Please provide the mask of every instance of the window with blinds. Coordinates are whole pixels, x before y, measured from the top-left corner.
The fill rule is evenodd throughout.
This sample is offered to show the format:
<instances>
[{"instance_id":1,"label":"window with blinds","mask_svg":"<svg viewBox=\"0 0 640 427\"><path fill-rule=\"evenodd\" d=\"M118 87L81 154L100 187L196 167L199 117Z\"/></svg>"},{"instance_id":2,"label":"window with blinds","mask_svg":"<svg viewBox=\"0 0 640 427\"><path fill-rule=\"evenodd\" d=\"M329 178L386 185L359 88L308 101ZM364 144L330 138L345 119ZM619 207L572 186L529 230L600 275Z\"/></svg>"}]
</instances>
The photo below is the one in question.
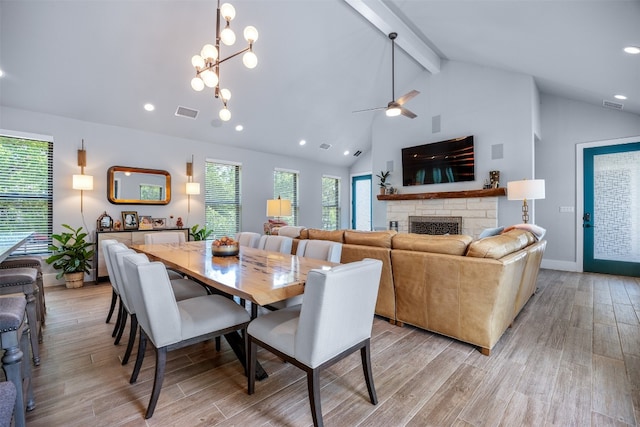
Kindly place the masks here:
<instances>
[{"instance_id":1,"label":"window with blinds","mask_svg":"<svg viewBox=\"0 0 640 427\"><path fill-rule=\"evenodd\" d=\"M240 231L241 205L240 185L241 173L241 164L212 160L207 159L205 167L205 215L206 227L213 230L213 234L209 238L219 238L225 236L233 236Z\"/></svg>"},{"instance_id":2,"label":"window with blinds","mask_svg":"<svg viewBox=\"0 0 640 427\"><path fill-rule=\"evenodd\" d=\"M0 233L21 232L33 232L32 236L14 253L25 254L31 254L44 253L48 251L48 245L51 244L52 226L53 174L53 145L52 141L21 138L0 134Z\"/></svg>"},{"instance_id":3,"label":"window with blinds","mask_svg":"<svg viewBox=\"0 0 640 427\"><path fill-rule=\"evenodd\" d=\"M326 230L338 230L340 223L340 178L327 176L322 176L322 227Z\"/></svg>"},{"instance_id":4,"label":"window with blinds","mask_svg":"<svg viewBox=\"0 0 640 427\"><path fill-rule=\"evenodd\" d=\"M285 221L290 225L297 226L298 224L299 205L298 200L298 182L299 172L295 171L279 169L274 169L274 199L277 199L279 195L281 199L290 200L291 202L292 216L282 217L281 219Z\"/></svg>"}]
</instances>

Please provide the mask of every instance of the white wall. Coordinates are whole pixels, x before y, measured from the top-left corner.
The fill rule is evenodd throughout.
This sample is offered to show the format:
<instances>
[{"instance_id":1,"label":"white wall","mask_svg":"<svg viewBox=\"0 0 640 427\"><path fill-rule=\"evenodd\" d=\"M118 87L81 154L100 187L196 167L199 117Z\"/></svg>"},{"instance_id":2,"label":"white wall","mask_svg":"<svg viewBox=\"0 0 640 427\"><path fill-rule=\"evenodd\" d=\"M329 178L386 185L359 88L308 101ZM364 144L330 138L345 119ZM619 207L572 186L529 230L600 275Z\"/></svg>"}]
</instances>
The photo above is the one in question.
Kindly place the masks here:
<instances>
[{"instance_id":1,"label":"white wall","mask_svg":"<svg viewBox=\"0 0 640 427\"><path fill-rule=\"evenodd\" d=\"M546 179L546 198L535 202L537 223L547 228L546 238L548 243L543 262L544 267L575 271L581 271L582 266L576 264L576 230L581 223L582 206L576 206L576 144L581 143L640 135L640 116L622 111L612 110L547 94L541 94L541 138L536 144L536 176ZM559 213L560 206L574 207L576 213Z\"/></svg>"}]
</instances>

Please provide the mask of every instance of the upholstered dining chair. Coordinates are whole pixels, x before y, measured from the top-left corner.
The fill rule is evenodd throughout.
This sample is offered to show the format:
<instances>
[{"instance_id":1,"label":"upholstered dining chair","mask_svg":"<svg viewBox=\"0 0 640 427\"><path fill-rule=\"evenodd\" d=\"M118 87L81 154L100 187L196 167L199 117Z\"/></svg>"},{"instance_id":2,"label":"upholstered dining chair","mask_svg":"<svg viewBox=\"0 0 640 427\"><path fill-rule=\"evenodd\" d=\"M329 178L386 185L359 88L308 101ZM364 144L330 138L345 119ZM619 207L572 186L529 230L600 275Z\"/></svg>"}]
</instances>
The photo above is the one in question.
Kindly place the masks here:
<instances>
[{"instance_id":1,"label":"upholstered dining chair","mask_svg":"<svg viewBox=\"0 0 640 427\"><path fill-rule=\"evenodd\" d=\"M273 235L262 235L258 244L258 249L283 253L290 254L292 249L293 239L289 237Z\"/></svg>"},{"instance_id":2,"label":"upholstered dining chair","mask_svg":"<svg viewBox=\"0 0 640 427\"><path fill-rule=\"evenodd\" d=\"M236 234L235 240L238 242L239 246L251 247L252 248L257 248L260 240L261 235L259 233L251 232L240 232Z\"/></svg>"},{"instance_id":3,"label":"upholstered dining chair","mask_svg":"<svg viewBox=\"0 0 640 427\"><path fill-rule=\"evenodd\" d=\"M116 304L120 305L119 300L120 298L119 291L116 287L114 276L111 266L110 254L108 253L107 248L111 245L120 243L114 239L106 239L101 242L101 249L107 270L111 286L112 286L112 297L107 317L105 323L109 323L113 314ZM112 337L115 337L120 326L120 320L121 312L119 307L114 329L112 333Z\"/></svg>"},{"instance_id":4,"label":"upholstered dining chair","mask_svg":"<svg viewBox=\"0 0 640 427\"><path fill-rule=\"evenodd\" d=\"M138 352L130 383L136 383L144 357L147 342L150 341L155 349L156 357L154 383L145 418L152 418L163 383L167 352L203 341L231 332L240 330L244 336L250 317L248 312L232 300L220 295L207 295L176 302L168 275L162 263L156 262L149 263L143 255L136 254L124 257L124 267L127 278L131 279L131 295L141 329Z\"/></svg>"},{"instance_id":5,"label":"upholstered dining chair","mask_svg":"<svg viewBox=\"0 0 640 427\"><path fill-rule=\"evenodd\" d=\"M161 232L152 232L144 234L144 239L145 245L155 244L174 243L178 244L185 242L185 235L181 232L163 231ZM179 272L168 268L169 276L171 280L184 278L184 275Z\"/></svg>"},{"instance_id":6,"label":"upholstered dining chair","mask_svg":"<svg viewBox=\"0 0 640 427\"><path fill-rule=\"evenodd\" d=\"M375 307L383 262L378 260L366 259L357 262L340 265L327 270L313 269L307 276L304 299L301 306L291 307L261 315L253 320L247 328L249 347L247 364L248 368L248 394L253 394L255 389L255 373L257 346L262 347L306 372L309 397L314 426L323 426L319 383L320 371L357 350L360 350L364 374L371 403L375 405L377 400L370 363L370 340Z\"/></svg>"}]
</instances>

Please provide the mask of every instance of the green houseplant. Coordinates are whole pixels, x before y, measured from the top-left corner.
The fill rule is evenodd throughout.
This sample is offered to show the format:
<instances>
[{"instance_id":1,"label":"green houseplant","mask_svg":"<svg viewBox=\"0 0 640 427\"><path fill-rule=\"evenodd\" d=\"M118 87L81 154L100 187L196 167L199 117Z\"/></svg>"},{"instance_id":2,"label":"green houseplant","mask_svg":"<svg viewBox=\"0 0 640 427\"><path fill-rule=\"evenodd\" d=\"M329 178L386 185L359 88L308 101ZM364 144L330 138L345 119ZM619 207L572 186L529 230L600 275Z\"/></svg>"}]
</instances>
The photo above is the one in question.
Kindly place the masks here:
<instances>
[{"instance_id":1,"label":"green houseplant","mask_svg":"<svg viewBox=\"0 0 640 427\"><path fill-rule=\"evenodd\" d=\"M189 234L195 241L206 240L213 232L213 230L207 229L205 225L201 228L199 228L199 224L196 224L190 229Z\"/></svg>"},{"instance_id":2,"label":"green houseplant","mask_svg":"<svg viewBox=\"0 0 640 427\"><path fill-rule=\"evenodd\" d=\"M386 189L388 185L388 183L386 183L387 178L390 176L391 172L389 171L381 171L380 174L377 174L376 177L379 178L380 194L385 194Z\"/></svg>"},{"instance_id":3,"label":"green houseplant","mask_svg":"<svg viewBox=\"0 0 640 427\"><path fill-rule=\"evenodd\" d=\"M53 254L46 259L47 263L52 265L54 269L60 270L56 277L58 280L64 276L67 288L81 287L84 282L84 274L89 273L94 254L93 243L86 240L88 234L82 231L82 227L75 229L66 224L61 226L70 231L52 235L53 242L48 248Z\"/></svg>"}]
</instances>

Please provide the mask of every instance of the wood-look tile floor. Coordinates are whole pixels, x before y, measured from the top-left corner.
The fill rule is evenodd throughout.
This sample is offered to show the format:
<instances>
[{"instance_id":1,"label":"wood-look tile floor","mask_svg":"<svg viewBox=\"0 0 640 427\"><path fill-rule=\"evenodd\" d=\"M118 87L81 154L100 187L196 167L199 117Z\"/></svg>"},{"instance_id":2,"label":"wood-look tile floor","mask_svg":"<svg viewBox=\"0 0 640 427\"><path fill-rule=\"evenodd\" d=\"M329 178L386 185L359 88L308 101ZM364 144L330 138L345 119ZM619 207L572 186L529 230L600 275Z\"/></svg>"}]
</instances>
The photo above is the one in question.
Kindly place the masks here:
<instances>
[{"instance_id":1,"label":"wood-look tile floor","mask_svg":"<svg viewBox=\"0 0 640 427\"><path fill-rule=\"evenodd\" d=\"M637 425L640 415L640 279L614 276L541 270L538 281L538 290L487 358L469 345L411 327L396 327L377 317L374 322L372 345L373 371L379 402L375 407L369 402L357 353L322 373L322 407L326 426L616 426ZM108 283L76 289L47 288L47 322L41 347L42 365L32 370L37 408L26 417L30 426L312 426L304 373L261 350L259 357L270 377L256 384L256 393L248 397L242 368L224 340L221 353L210 342L170 353L164 385L154 417L145 421L143 417L152 386L154 359L152 351L147 355L137 384L128 384L133 362L123 367L120 362L125 349L127 331L120 345L114 347L111 333L114 323L104 323L112 292Z\"/></svg>"}]
</instances>

